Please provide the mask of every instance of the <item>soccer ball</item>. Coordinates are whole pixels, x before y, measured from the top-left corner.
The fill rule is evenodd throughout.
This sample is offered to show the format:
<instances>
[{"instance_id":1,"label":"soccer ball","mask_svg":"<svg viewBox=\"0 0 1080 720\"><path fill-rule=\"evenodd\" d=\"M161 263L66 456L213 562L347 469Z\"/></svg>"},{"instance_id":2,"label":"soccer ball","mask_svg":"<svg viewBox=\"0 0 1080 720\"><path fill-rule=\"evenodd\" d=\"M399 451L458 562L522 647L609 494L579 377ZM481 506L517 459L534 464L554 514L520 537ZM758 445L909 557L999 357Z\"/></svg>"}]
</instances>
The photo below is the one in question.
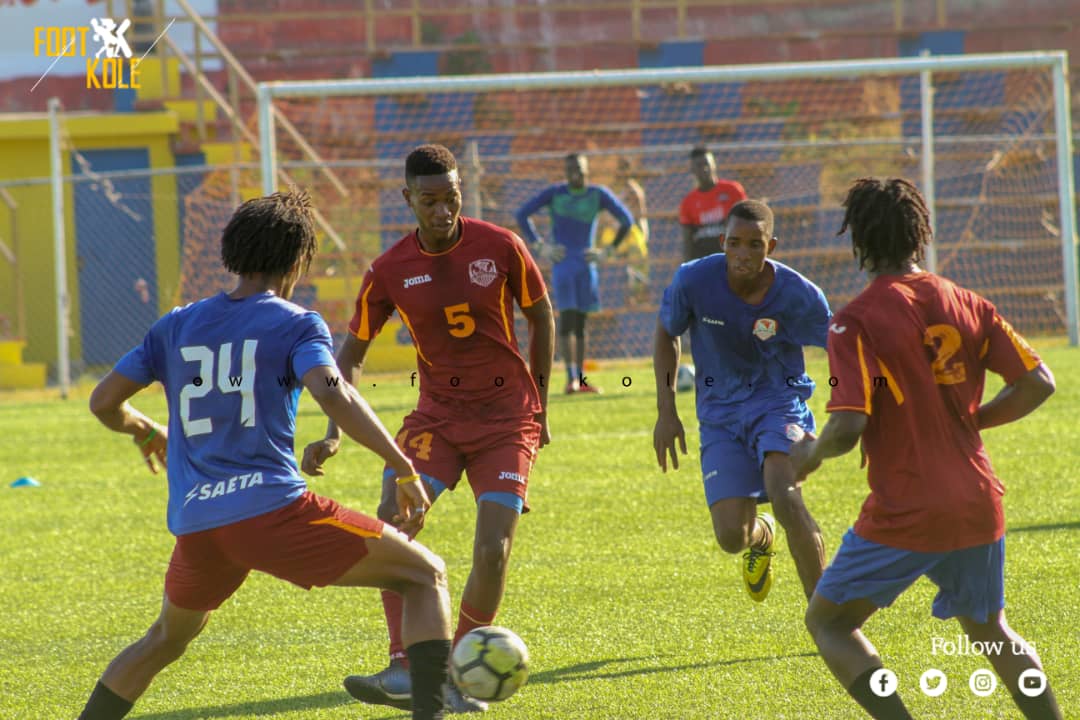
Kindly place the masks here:
<instances>
[{"instance_id":1,"label":"soccer ball","mask_svg":"<svg viewBox=\"0 0 1080 720\"><path fill-rule=\"evenodd\" d=\"M505 628L496 626L485 626L473 630L463 636L452 652L450 663L450 670L453 681L464 694L483 701L501 701L507 699L526 682L528 675L528 650L521 638L513 632Z\"/></svg>"},{"instance_id":2,"label":"soccer ball","mask_svg":"<svg viewBox=\"0 0 1080 720\"><path fill-rule=\"evenodd\" d=\"M677 372L676 381L676 390L680 392L686 392L694 389L695 377L695 368L691 365L680 365Z\"/></svg>"}]
</instances>

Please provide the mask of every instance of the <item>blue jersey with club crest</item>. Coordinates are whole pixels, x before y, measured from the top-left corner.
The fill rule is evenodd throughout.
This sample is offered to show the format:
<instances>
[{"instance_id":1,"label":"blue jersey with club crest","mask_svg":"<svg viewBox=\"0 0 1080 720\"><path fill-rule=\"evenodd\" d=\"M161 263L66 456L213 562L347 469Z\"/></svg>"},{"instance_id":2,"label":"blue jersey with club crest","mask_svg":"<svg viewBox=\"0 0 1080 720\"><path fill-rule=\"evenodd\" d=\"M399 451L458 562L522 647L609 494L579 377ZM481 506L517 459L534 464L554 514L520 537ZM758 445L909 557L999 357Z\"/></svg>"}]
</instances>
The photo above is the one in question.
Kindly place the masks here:
<instances>
[{"instance_id":1,"label":"blue jersey with club crest","mask_svg":"<svg viewBox=\"0 0 1080 720\"><path fill-rule=\"evenodd\" d=\"M801 274L781 263L766 259L775 271L774 281L760 304L750 305L735 294L727 283L727 255L715 254L681 265L663 296L659 318L667 333L677 338L689 329L695 372L697 414L700 421L722 424L741 411L744 403L760 400L767 403L796 396L804 402L812 395L814 383L805 372L803 345L825 347L831 311L821 290Z\"/></svg>"}]
</instances>

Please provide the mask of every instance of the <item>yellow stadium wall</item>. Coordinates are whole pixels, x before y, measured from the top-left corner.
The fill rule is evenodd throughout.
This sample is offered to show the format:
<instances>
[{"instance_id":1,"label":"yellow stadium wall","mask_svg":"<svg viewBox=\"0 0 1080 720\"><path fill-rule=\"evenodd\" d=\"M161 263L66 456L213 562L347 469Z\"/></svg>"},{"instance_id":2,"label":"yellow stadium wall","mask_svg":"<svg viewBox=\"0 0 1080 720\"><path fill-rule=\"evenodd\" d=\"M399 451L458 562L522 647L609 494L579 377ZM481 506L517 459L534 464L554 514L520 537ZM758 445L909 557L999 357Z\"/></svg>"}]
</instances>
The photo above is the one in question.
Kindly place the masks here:
<instances>
[{"instance_id":1,"label":"yellow stadium wall","mask_svg":"<svg viewBox=\"0 0 1080 720\"><path fill-rule=\"evenodd\" d=\"M54 276L53 221L50 184L12 184L7 188L18 204L17 215L19 236L17 249L26 311L26 360L56 365L56 297ZM63 128L74 147L80 151L140 149L146 152L150 169L172 168L175 164L169 138L177 132L178 124L173 113L74 114L63 116ZM48 117L42 113L0 116L0 183L50 177ZM157 279L157 308L160 313L171 307L179 275L179 227L176 178L170 173L150 177L150 186ZM68 291L71 302L71 356L82 358L83 340L80 324L79 270L76 241L78 231L72 183L65 183L65 229ZM10 319L13 332L16 312L13 291L0 292L0 314ZM64 175L72 175L72 153L63 151L61 161ZM7 235L7 212L0 202L0 238ZM0 276L6 290L15 280L8 268Z\"/></svg>"}]
</instances>

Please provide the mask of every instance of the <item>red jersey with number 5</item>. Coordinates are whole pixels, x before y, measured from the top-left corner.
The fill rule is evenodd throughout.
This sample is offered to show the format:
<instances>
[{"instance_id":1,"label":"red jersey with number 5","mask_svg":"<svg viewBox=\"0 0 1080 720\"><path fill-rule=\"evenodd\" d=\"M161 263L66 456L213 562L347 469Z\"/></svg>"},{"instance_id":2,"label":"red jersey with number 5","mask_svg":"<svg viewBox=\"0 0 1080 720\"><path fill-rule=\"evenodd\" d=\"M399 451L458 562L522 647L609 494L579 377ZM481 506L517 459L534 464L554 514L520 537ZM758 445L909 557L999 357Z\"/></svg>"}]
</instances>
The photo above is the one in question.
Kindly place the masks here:
<instances>
[{"instance_id":1,"label":"red jersey with number 5","mask_svg":"<svg viewBox=\"0 0 1080 720\"><path fill-rule=\"evenodd\" d=\"M920 552L941 552L995 542L1004 534L1003 485L995 475L975 422L982 396L986 369L993 371L1010 383L1040 364L1040 358L984 298L930 272L879 276L853 301L834 316L828 337L828 352L833 388L827 411L857 411L870 416L861 440L867 457L870 491L854 528L861 537L888 546Z\"/></svg>"},{"instance_id":2,"label":"red jersey with number 5","mask_svg":"<svg viewBox=\"0 0 1080 720\"><path fill-rule=\"evenodd\" d=\"M420 384L419 411L436 417L459 419L463 417L489 420L530 416L541 410L537 388L520 352L514 330L514 303L525 309L544 297L547 291L539 269L520 238L508 230L480 220L461 217L459 239L451 248L436 254L423 251L415 230L374 260L362 283L349 329L359 340L372 340L395 309L410 332L416 350Z\"/></svg>"}]
</instances>

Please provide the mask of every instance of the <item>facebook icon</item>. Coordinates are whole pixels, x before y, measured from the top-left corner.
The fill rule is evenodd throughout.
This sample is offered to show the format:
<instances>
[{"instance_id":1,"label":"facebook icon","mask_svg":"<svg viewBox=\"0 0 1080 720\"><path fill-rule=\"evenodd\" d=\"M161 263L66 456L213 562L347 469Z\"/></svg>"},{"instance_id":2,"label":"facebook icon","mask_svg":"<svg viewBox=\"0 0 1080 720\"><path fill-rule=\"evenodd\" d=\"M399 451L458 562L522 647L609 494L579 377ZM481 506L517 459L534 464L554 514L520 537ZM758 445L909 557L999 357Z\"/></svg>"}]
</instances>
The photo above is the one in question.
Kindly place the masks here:
<instances>
[{"instance_id":1,"label":"facebook icon","mask_svg":"<svg viewBox=\"0 0 1080 720\"><path fill-rule=\"evenodd\" d=\"M880 668L872 673L870 679L870 687L872 692L879 697L887 697L896 692L898 685L898 680L896 674L892 671L885 668Z\"/></svg>"}]
</instances>

